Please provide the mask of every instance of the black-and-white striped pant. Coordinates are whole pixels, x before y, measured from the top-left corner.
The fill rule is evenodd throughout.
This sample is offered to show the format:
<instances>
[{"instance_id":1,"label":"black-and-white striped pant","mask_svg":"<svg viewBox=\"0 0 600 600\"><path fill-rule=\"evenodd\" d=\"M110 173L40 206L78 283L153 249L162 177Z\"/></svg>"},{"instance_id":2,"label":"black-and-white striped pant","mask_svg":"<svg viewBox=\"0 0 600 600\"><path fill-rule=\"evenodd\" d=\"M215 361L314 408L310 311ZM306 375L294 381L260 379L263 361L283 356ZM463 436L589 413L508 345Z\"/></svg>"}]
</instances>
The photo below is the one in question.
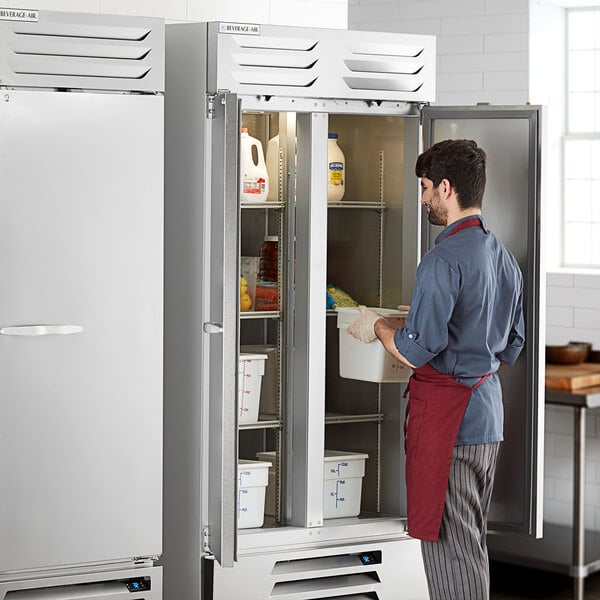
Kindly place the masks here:
<instances>
[{"instance_id":1,"label":"black-and-white striped pant","mask_svg":"<svg viewBox=\"0 0 600 600\"><path fill-rule=\"evenodd\" d=\"M483 444L455 446L454 451L439 538L438 542L422 541L421 546L428 586L431 600L489 600L489 562L486 542L487 520L491 499L495 471L500 442Z\"/></svg>"}]
</instances>

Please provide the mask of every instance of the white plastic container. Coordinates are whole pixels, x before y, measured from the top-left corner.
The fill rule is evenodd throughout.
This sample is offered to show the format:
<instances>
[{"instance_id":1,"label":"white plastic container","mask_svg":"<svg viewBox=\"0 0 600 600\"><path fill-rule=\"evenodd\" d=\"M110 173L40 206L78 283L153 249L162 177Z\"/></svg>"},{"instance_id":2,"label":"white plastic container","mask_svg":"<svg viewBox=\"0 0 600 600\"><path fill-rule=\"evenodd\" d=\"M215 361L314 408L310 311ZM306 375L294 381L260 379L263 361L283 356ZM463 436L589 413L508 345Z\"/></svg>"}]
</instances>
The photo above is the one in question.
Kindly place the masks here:
<instances>
[{"instance_id":1,"label":"white plastic container","mask_svg":"<svg viewBox=\"0 0 600 600\"><path fill-rule=\"evenodd\" d=\"M358 307L337 307L337 324L339 331L339 372L341 377L359 380L381 383L390 383L407 382L413 370L397 360L387 351L379 340L369 343L365 343L355 338L345 330L360 314ZM400 328L408 312L392 309L372 308L378 313L385 318L392 327Z\"/></svg>"},{"instance_id":2,"label":"white plastic container","mask_svg":"<svg viewBox=\"0 0 600 600\"><path fill-rule=\"evenodd\" d=\"M267 201L279 201L279 134L270 139L267 146L266 157L266 165L269 181L269 188L267 197Z\"/></svg>"},{"instance_id":3,"label":"white plastic container","mask_svg":"<svg viewBox=\"0 0 600 600\"><path fill-rule=\"evenodd\" d=\"M257 453L257 460L269 463L268 478L268 484L266 490L264 513L268 516L276 516L276 475L277 461L276 452L270 451Z\"/></svg>"},{"instance_id":4,"label":"white plastic container","mask_svg":"<svg viewBox=\"0 0 600 600\"><path fill-rule=\"evenodd\" d=\"M369 454L328 450L324 450L324 457L323 518L332 518L357 516L360 512L362 488L362 482L365 471L365 462Z\"/></svg>"},{"instance_id":5,"label":"white plastic container","mask_svg":"<svg viewBox=\"0 0 600 600\"><path fill-rule=\"evenodd\" d=\"M240 148L240 161L242 178L241 185L241 202L259 202L266 201L269 193L269 178L265 162L265 158L261 142L257 139L249 135L247 128L243 127L241 131Z\"/></svg>"},{"instance_id":6,"label":"white plastic container","mask_svg":"<svg viewBox=\"0 0 600 600\"><path fill-rule=\"evenodd\" d=\"M368 454L349 452L325 450L324 455L323 482L323 504L324 518L348 517L357 516L360 512L362 489L362 482L365 471L365 462L368 458ZM265 515L276 516L276 472L277 458L275 452L268 451L256 453L258 460L263 461L270 465L269 469L265 503Z\"/></svg>"},{"instance_id":7,"label":"white plastic container","mask_svg":"<svg viewBox=\"0 0 600 600\"><path fill-rule=\"evenodd\" d=\"M263 413L271 416L275 420L278 412L278 381L277 377L278 367L278 348L274 345L242 345L239 350L244 353L263 355L267 355L262 381L259 406L259 414Z\"/></svg>"},{"instance_id":8,"label":"white plastic container","mask_svg":"<svg viewBox=\"0 0 600 600\"><path fill-rule=\"evenodd\" d=\"M260 354L240 353L238 368L238 424L255 423L258 421L260 399L262 379L265 369L265 360L268 358L266 354Z\"/></svg>"},{"instance_id":9,"label":"white plastic container","mask_svg":"<svg viewBox=\"0 0 600 600\"><path fill-rule=\"evenodd\" d=\"M265 498L266 488L268 481L268 474L271 463L263 461L253 461L241 459L238 463L238 499L237 503L238 525L239 529L258 527L262 527L264 520Z\"/></svg>"},{"instance_id":10,"label":"white plastic container","mask_svg":"<svg viewBox=\"0 0 600 600\"><path fill-rule=\"evenodd\" d=\"M328 133L328 173L327 198L328 202L338 202L342 200L345 192L345 180L346 176L345 169L345 156L338 144L338 133Z\"/></svg>"}]
</instances>

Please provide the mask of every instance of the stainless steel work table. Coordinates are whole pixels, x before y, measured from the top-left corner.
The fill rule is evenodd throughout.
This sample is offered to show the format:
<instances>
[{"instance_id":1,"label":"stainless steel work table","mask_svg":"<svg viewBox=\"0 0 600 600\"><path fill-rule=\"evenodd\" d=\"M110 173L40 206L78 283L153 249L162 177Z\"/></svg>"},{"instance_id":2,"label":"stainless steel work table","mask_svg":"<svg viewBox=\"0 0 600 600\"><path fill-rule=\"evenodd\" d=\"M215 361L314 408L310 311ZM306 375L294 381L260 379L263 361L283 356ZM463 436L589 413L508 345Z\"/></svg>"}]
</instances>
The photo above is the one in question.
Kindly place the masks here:
<instances>
[{"instance_id":1,"label":"stainless steel work table","mask_svg":"<svg viewBox=\"0 0 600 600\"><path fill-rule=\"evenodd\" d=\"M544 523L543 539L519 539L502 536L489 536L490 556L497 560L569 575L573 578L573 600L584 600L584 581L586 576L600 569L600 532L585 530L585 464L586 442L586 411L600 408L600 385L572 391L546 389L545 400L546 404L569 406L573 408L574 424L573 527Z\"/></svg>"}]
</instances>

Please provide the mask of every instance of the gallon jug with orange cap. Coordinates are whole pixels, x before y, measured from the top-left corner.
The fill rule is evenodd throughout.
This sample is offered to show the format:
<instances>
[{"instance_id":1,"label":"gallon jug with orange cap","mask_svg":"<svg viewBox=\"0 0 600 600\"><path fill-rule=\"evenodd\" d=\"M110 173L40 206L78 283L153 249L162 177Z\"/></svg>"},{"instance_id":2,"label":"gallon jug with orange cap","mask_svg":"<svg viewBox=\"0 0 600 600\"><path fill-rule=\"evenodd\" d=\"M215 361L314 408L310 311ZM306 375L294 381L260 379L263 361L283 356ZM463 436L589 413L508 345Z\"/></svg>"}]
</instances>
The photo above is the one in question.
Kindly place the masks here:
<instances>
[{"instance_id":1,"label":"gallon jug with orange cap","mask_svg":"<svg viewBox=\"0 0 600 600\"><path fill-rule=\"evenodd\" d=\"M242 178L241 185L241 202L257 202L266 201L269 191L269 179L265 163L265 159L261 142L248 134L248 129L244 126L241 130L240 155L240 161Z\"/></svg>"}]
</instances>

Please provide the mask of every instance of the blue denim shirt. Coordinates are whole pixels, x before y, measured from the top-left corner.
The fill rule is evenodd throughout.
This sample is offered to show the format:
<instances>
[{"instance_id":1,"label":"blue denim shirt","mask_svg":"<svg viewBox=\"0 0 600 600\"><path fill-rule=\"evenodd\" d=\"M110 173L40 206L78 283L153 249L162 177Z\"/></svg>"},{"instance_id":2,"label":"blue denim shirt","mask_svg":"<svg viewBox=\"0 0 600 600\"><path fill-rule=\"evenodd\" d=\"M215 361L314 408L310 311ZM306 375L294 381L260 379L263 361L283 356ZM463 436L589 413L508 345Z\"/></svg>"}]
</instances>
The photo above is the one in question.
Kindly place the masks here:
<instances>
[{"instance_id":1,"label":"blue denim shirt","mask_svg":"<svg viewBox=\"0 0 600 600\"><path fill-rule=\"evenodd\" d=\"M497 371L501 363L514 364L524 345L524 323L522 303L523 285L521 272L513 255L485 226L483 218L479 217L482 225L464 229L452 235L452 231L464 218L449 225L436 238L435 245L422 259L418 267L415 287L405 327L395 333L395 342L399 352L417 367L428 363L440 372L458 376L461 383L473 386L481 375ZM457 445L488 443L503 440L503 417L502 392L498 374L490 377L472 393L456 441Z\"/></svg>"}]
</instances>

